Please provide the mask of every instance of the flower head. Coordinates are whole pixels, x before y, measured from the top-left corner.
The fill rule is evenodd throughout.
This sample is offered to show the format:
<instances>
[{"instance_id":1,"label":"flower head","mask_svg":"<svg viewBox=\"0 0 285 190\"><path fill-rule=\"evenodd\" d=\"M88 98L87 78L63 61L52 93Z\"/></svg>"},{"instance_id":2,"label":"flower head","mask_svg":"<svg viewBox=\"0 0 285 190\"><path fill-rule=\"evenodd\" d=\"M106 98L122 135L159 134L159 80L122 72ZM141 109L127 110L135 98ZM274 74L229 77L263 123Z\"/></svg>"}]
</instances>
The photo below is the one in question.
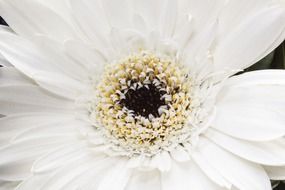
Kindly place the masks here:
<instances>
[{"instance_id":1,"label":"flower head","mask_svg":"<svg viewBox=\"0 0 285 190\"><path fill-rule=\"evenodd\" d=\"M0 69L0 114L5 115L0 120L0 187L8 184L18 190L62 190L66 189L99 190L125 190L142 189L165 190L179 189L184 190L193 189L198 190L213 189L270 190L270 179L284 179L285 172L284 137L284 107L285 71L259 71L240 75L236 74L265 56L285 39L285 6L283 1L248 1L220 0L216 1L172 0L75 0L48 2L37 0L0 0L0 12L11 28L0 27L0 51L6 66Z\"/></svg>"}]
</instances>

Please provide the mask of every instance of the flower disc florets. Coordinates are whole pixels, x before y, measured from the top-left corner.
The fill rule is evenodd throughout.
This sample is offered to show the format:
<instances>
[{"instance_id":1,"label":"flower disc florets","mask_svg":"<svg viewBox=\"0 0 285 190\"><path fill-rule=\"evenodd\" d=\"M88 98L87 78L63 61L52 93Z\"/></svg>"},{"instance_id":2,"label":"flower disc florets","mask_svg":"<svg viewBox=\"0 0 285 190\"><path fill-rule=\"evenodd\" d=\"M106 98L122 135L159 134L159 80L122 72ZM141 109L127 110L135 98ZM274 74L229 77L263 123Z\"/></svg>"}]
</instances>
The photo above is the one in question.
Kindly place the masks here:
<instances>
[{"instance_id":1,"label":"flower disc florets","mask_svg":"<svg viewBox=\"0 0 285 190\"><path fill-rule=\"evenodd\" d=\"M191 111L192 94L191 89L192 84L191 79L188 75L176 61L166 56L158 56L152 53L145 51L132 54L115 64L108 65L101 81L96 87L97 101L92 108L91 112L96 119L97 124L106 129L107 135L113 139L114 143L123 148L134 153L138 153L153 154L180 141L183 135L191 132L191 126L187 124Z\"/></svg>"}]
</instances>

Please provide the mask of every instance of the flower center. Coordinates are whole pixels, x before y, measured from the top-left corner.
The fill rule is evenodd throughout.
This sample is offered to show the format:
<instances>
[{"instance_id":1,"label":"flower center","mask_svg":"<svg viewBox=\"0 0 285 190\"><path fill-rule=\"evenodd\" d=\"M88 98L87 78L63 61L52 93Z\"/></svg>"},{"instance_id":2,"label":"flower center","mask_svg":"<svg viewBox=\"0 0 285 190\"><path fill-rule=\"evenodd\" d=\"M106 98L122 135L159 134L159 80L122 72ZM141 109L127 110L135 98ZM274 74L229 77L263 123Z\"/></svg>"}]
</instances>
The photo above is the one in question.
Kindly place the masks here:
<instances>
[{"instance_id":1,"label":"flower center","mask_svg":"<svg viewBox=\"0 0 285 190\"><path fill-rule=\"evenodd\" d=\"M149 117L147 116L152 115L155 117L159 117L159 114L158 109L162 106L166 106L166 103L163 97L166 93L165 91L160 91L160 89L156 87L152 82L151 84L140 87L136 86L136 88L128 90L125 95L125 99L120 100L119 104L123 107L125 107L129 110L133 110L135 115L138 116Z\"/></svg>"},{"instance_id":2,"label":"flower center","mask_svg":"<svg viewBox=\"0 0 285 190\"><path fill-rule=\"evenodd\" d=\"M176 145L184 141L186 137L190 135L192 128L188 121L193 109L192 102L192 82L190 77L184 71L176 60L165 56L158 56L150 52L144 51L130 55L124 59L113 64L108 65L98 86L96 86L96 100L91 102L90 115L95 127L99 130L103 131L108 140L118 149L134 154L148 154L152 155L168 147Z\"/></svg>"}]
</instances>

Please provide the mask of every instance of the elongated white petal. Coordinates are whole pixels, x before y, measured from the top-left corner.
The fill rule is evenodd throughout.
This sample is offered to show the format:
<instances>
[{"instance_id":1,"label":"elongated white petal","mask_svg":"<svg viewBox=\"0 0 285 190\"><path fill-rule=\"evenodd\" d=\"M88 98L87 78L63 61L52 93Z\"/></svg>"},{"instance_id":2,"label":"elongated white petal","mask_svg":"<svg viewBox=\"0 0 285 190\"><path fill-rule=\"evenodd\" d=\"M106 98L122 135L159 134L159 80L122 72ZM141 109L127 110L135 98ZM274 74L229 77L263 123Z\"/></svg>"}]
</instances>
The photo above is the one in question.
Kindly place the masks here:
<instances>
[{"instance_id":1,"label":"elongated white petal","mask_svg":"<svg viewBox=\"0 0 285 190\"><path fill-rule=\"evenodd\" d=\"M218 44L214 55L215 61L215 67L217 71L223 69L244 69L249 66L253 64L266 55L270 52L282 42L284 38L285 20L285 12L284 8L274 7L270 7L263 10L257 11L257 13L242 23L224 39ZM284 37L280 37L281 34ZM262 20L262 22L258 21Z\"/></svg>"},{"instance_id":2,"label":"elongated white petal","mask_svg":"<svg viewBox=\"0 0 285 190\"><path fill-rule=\"evenodd\" d=\"M143 16L137 13L136 12L133 16L132 22L133 22L134 29L143 33L148 33L149 29L148 26L148 24Z\"/></svg>"},{"instance_id":3,"label":"elongated white petal","mask_svg":"<svg viewBox=\"0 0 285 190\"><path fill-rule=\"evenodd\" d=\"M73 115L58 113L43 112L41 113L31 113L15 114L0 118L0 131L1 137L5 138L6 139L11 139L12 137L25 131L50 124L54 124L56 123L74 120Z\"/></svg>"},{"instance_id":4,"label":"elongated white petal","mask_svg":"<svg viewBox=\"0 0 285 190\"><path fill-rule=\"evenodd\" d=\"M112 164L119 164L114 161L119 159L105 158L103 156L89 155L70 164L66 165L54 173L51 177L47 179L46 184L39 190L56 190L81 189L93 189L97 189L100 182L108 172L112 172Z\"/></svg>"},{"instance_id":5,"label":"elongated white petal","mask_svg":"<svg viewBox=\"0 0 285 190\"><path fill-rule=\"evenodd\" d=\"M9 61L4 58L6 57L3 57L3 56L0 52L0 66L9 67L13 66L8 62ZM4 26L0 25L0 31L2 32L6 32L11 33L12 32L9 27Z\"/></svg>"},{"instance_id":6,"label":"elongated white petal","mask_svg":"<svg viewBox=\"0 0 285 190\"><path fill-rule=\"evenodd\" d=\"M49 112L47 111L56 112L63 111L70 112L73 106L70 102L60 98L52 95L36 86L28 86L26 85L22 86L18 86L14 85L12 86L4 86L0 87L0 113L4 114L12 114L28 112Z\"/></svg>"},{"instance_id":7,"label":"elongated white petal","mask_svg":"<svg viewBox=\"0 0 285 190\"><path fill-rule=\"evenodd\" d=\"M73 19L71 15L70 14L70 10L66 8L69 6L69 5L67 1L63 0L64 1L54 0L48 0L50 1L42 0L36 0L45 6L49 8L55 12L59 15L65 20L70 22L71 24L73 20Z\"/></svg>"},{"instance_id":8,"label":"elongated white petal","mask_svg":"<svg viewBox=\"0 0 285 190\"><path fill-rule=\"evenodd\" d=\"M217 115L212 125L218 130L235 137L242 139L254 141L264 141L273 140L280 137L284 136L285 133L283 125L284 121L284 114L276 112L274 109L267 109L266 106L259 106L255 104L249 104L241 103L237 104L238 102L226 105L224 104L218 107L217 111ZM245 92L245 88L241 91Z\"/></svg>"},{"instance_id":9,"label":"elongated white petal","mask_svg":"<svg viewBox=\"0 0 285 190\"><path fill-rule=\"evenodd\" d=\"M254 141L266 141L275 139L281 137L285 134L284 121L284 114L285 96L284 71L280 70L281 71L259 71L241 75L233 78L228 81L218 96L216 117L213 122L212 126L222 132L235 137L242 139Z\"/></svg>"},{"instance_id":10,"label":"elongated white petal","mask_svg":"<svg viewBox=\"0 0 285 190\"><path fill-rule=\"evenodd\" d=\"M191 36L193 33L194 26L193 25L193 20L192 15L188 14L186 14L179 20L177 20L177 26L175 30L174 35L173 37L181 49L184 49L186 45L187 45L191 38Z\"/></svg>"},{"instance_id":11,"label":"elongated white petal","mask_svg":"<svg viewBox=\"0 0 285 190\"><path fill-rule=\"evenodd\" d=\"M180 5L180 10L179 8L181 14L179 15L180 17L188 13L192 15L193 19L194 29L195 35L200 33L201 32L211 23L218 19L218 17L221 11L224 7L227 2L226 0L218 0L214 1L208 0L199 0L201 1L193 0L181 0L183 1L179 1Z\"/></svg>"},{"instance_id":12,"label":"elongated white petal","mask_svg":"<svg viewBox=\"0 0 285 190\"><path fill-rule=\"evenodd\" d=\"M73 169L70 173L70 168L64 167L59 170L53 171L54 172L49 172L33 175L24 181L18 186L17 190L28 190L37 187L39 190L46 189L54 188L54 190L57 190L57 187L62 188L69 183L70 183L73 178L73 176L77 176L83 171L87 170L88 169L86 168L91 166L90 160L92 159L88 156L86 156L76 160L67 166L71 167ZM96 161L96 158L91 160ZM72 190L77 187L74 186ZM68 173L67 174L69 175L62 175L64 174ZM81 168L79 167L77 166L81 166Z\"/></svg>"},{"instance_id":13,"label":"elongated white petal","mask_svg":"<svg viewBox=\"0 0 285 190\"><path fill-rule=\"evenodd\" d=\"M81 93L87 90L87 86L82 82L77 81L71 78L60 75L55 73L47 72L38 72L38 73L33 76L35 77L33 77L40 86L49 91L55 94L68 99L73 100L78 97Z\"/></svg>"},{"instance_id":14,"label":"elongated white petal","mask_svg":"<svg viewBox=\"0 0 285 190\"><path fill-rule=\"evenodd\" d=\"M65 39L76 38L75 33L70 25L54 11L45 6L41 3L35 0L10 0L8 1L4 0L0 0L0 8L1 14L13 29L15 31L21 35L28 37L30 37L36 34L41 34L49 36L59 41L63 42Z\"/></svg>"},{"instance_id":15,"label":"elongated white petal","mask_svg":"<svg viewBox=\"0 0 285 190\"><path fill-rule=\"evenodd\" d=\"M221 34L219 35L225 36L229 35L232 31L247 19L253 16L258 11L268 7L268 6L272 6L272 1L262 0L257 0L259 1L253 0L241 0L237 1L231 0L226 3L226 4L224 8L221 12L219 16L219 22L221 23L220 27L221 26L220 30Z\"/></svg>"},{"instance_id":16,"label":"elongated white petal","mask_svg":"<svg viewBox=\"0 0 285 190\"><path fill-rule=\"evenodd\" d=\"M232 185L229 181L225 179L226 178L222 176L218 170L214 167L200 154L196 152L195 154L191 155L193 159L194 162L196 163L206 176L216 184L227 189L231 189Z\"/></svg>"},{"instance_id":17,"label":"elongated white petal","mask_svg":"<svg viewBox=\"0 0 285 190\"><path fill-rule=\"evenodd\" d=\"M194 162L187 162L185 163L173 163L173 165L172 169L168 172L162 173L161 181L162 185L162 190L171 190L175 189L184 190L188 190L192 188L196 190L202 190L209 189L218 190L222 190L222 188L218 186L211 182L211 180L200 170Z\"/></svg>"},{"instance_id":18,"label":"elongated white petal","mask_svg":"<svg viewBox=\"0 0 285 190\"><path fill-rule=\"evenodd\" d=\"M186 45L185 49L183 49L183 54L185 54L184 60L184 64L188 65L193 71L191 72L195 72L199 73L200 68L203 67L209 67L212 65L204 65L204 64L203 60L207 59L209 55L208 55L211 50L211 47L216 37L216 35L218 27L218 23L215 21L211 23L203 30L203 31L196 35L194 39L188 41Z\"/></svg>"},{"instance_id":19,"label":"elongated white petal","mask_svg":"<svg viewBox=\"0 0 285 190\"><path fill-rule=\"evenodd\" d=\"M14 66L22 72L31 77L32 77L34 73L39 70L43 71L59 72L59 70L52 66L39 47L38 47L34 44L12 33L2 32L0 30L0 39L1 37L0 46L0 53Z\"/></svg>"},{"instance_id":20,"label":"elongated white petal","mask_svg":"<svg viewBox=\"0 0 285 190\"><path fill-rule=\"evenodd\" d=\"M211 45L217 37L217 27L219 18L218 17L221 11L224 7L227 1L223 0L212 1L208 0L203 0L199 1L193 0L182 0L178 2L178 15L176 28L174 38L178 40L178 44L182 49L184 55L185 53L185 65L191 65L190 69L191 68L195 70L195 67L201 67L201 57L207 57L208 53L212 51Z\"/></svg>"},{"instance_id":21,"label":"elongated white petal","mask_svg":"<svg viewBox=\"0 0 285 190\"><path fill-rule=\"evenodd\" d=\"M131 18L132 12L129 1L127 0L123 0L119 1L115 0L101 0L105 13L111 27L125 28L129 28L131 25Z\"/></svg>"},{"instance_id":22,"label":"elongated white petal","mask_svg":"<svg viewBox=\"0 0 285 190\"><path fill-rule=\"evenodd\" d=\"M23 141L19 142L0 148L1 159L0 162L0 179L14 181L21 180L25 179L31 175L31 168L34 161L41 155L63 144L72 142L72 138L68 137L64 138L52 137L47 138L42 138L34 140Z\"/></svg>"},{"instance_id":23,"label":"elongated white petal","mask_svg":"<svg viewBox=\"0 0 285 190\"><path fill-rule=\"evenodd\" d=\"M174 0L166 0L165 3L165 7L164 5L163 11L161 15L160 21L161 27L160 31L163 37L167 38L171 38L173 36L177 22L178 3L178 2Z\"/></svg>"},{"instance_id":24,"label":"elongated white petal","mask_svg":"<svg viewBox=\"0 0 285 190\"><path fill-rule=\"evenodd\" d=\"M19 70L25 74L32 78L37 74L43 74L43 72L51 72L71 78L75 80L86 80L87 76L87 70L80 64L72 59L64 53L64 46L61 44L45 36L37 36L33 38L34 42L29 41L22 38L11 33L4 32L0 32L1 40L3 36L3 38L0 42L0 51L7 60Z\"/></svg>"},{"instance_id":25,"label":"elongated white petal","mask_svg":"<svg viewBox=\"0 0 285 190\"><path fill-rule=\"evenodd\" d=\"M130 179L126 188L126 190L134 190L132 189L141 190L146 190L144 189L153 190L162 190L161 184L161 180L160 176L161 176L160 172L156 170L152 170L154 171L133 171L133 173Z\"/></svg>"},{"instance_id":26,"label":"elongated white petal","mask_svg":"<svg viewBox=\"0 0 285 190\"><path fill-rule=\"evenodd\" d=\"M15 190L18 185L20 182L14 182L0 181L0 190Z\"/></svg>"},{"instance_id":27,"label":"elongated white petal","mask_svg":"<svg viewBox=\"0 0 285 190\"><path fill-rule=\"evenodd\" d=\"M81 124L75 120L71 120L67 121L61 121L55 122L45 125L40 125L33 128L29 128L19 133L9 140L14 143L26 140L36 139L38 138L57 137L72 137L76 138L78 135L76 128L79 128Z\"/></svg>"},{"instance_id":28,"label":"elongated white petal","mask_svg":"<svg viewBox=\"0 0 285 190\"><path fill-rule=\"evenodd\" d=\"M79 41L70 41L72 40L65 42L65 49L67 54L74 59L88 70L90 75L97 75L99 76L104 70L104 66L107 62L107 58L105 57L103 53L94 48L87 46Z\"/></svg>"},{"instance_id":29,"label":"elongated white petal","mask_svg":"<svg viewBox=\"0 0 285 190\"><path fill-rule=\"evenodd\" d=\"M87 151L85 143L80 142L76 142L72 144L64 145L52 151L47 153L47 154L42 156L34 162L32 169L33 172L38 174L40 173L44 173L58 168L75 161L87 155L88 149Z\"/></svg>"},{"instance_id":30,"label":"elongated white petal","mask_svg":"<svg viewBox=\"0 0 285 190\"><path fill-rule=\"evenodd\" d=\"M16 190L28 190L33 188L36 187L39 189L44 185L46 181L52 174L53 173L47 173L43 174L34 176L33 175L28 178L27 179L22 181L17 187Z\"/></svg>"},{"instance_id":31,"label":"elongated white petal","mask_svg":"<svg viewBox=\"0 0 285 190\"><path fill-rule=\"evenodd\" d=\"M155 168L157 168L161 171L163 172L168 171L171 169L172 164L172 160L169 154L170 153L163 151L165 152L160 153L156 155L152 158L151 159L151 166Z\"/></svg>"},{"instance_id":32,"label":"elongated white petal","mask_svg":"<svg viewBox=\"0 0 285 190\"><path fill-rule=\"evenodd\" d=\"M18 85L25 85L34 84L34 81L31 79L30 79L15 69L16 68L10 67L4 67L0 68L0 86Z\"/></svg>"},{"instance_id":33,"label":"elongated white petal","mask_svg":"<svg viewBox=\"0 0 285 190\"><path fill-rule=\"evenodd\" d=\"M270 178L270 179L275 180L285 180L285 166L276 166L278 167L274 166L276 167L272 166L264 166L265 171L266 171Z\"/></svg>"},{"instance_id":34,"label":"elongated white petal","mask_svg":"<svg viewBox=\"0 0 285 190\"><path fill-rule=\"evenodd\" d=\"M101 182L104 178L104 176L108 175L108 172L113 171L114 171L111 165L109 164L112 164L117 165L116 161L118 161L118 159L110 159L106 158L106 159L99 160L94 163L87 169L78 176L71 181L60 190L64 190L76 189L85 190L89 190L98 189Z\"/></svg>"},{"instance_id":35,"label":"elongated white petal","mask_svg":"<svg viewBox=\"0 0 285 190\"><path fill-rule=\"evenodd\" d=\"M7 67L11 67L12 65L8 62L9 61L5 59L1 54L0 52L0 66L4 67L2 66Z\"/></svg>"},{"instance_id":36,"label":"elongated white petal","mask_svg":"<svg viewBox=\"0 0 285 190\"><path fill-rule=\"evenodd\" d=\"M256 189L265 190L271 190L270 180L262 167L256 164L249 162L231 154L203 137L201 137L197 149L196 148L197 153L204 157L219 173L223 175L223 177L239 189L248 190Z\"/></svg>"},{"instance_id":37,"label":"elongated white petal","mask_svg":"<svg viewBox=\"0 0 285 190\"><path fill-rule=\"evenodd\" d=\"M189 153L182 147L181 146L177 146L175 149L170 152L171 155L173 159L179 162L183 162L191 160L190 159Z\"/></svg>"},{"instance_id":38,"label":"elongated white petal","mask_svg":"<svg viewBox=\"0 0 285 190\"><path fill-rule=\"evenodd\" d=\"M282 138L277 140L266 142L252 142L236 139L232 137L223 134L212 129L209 129L205 134L205 136L212 140L215 143L229 151L241 157L251 161L254 162L266 165L285 165L285 154L284 150L285 142Z\"/></svg>"},{"instance_id":39,"label":"elongated white petal","mask_svg":"<svg viewBox=\"0 0 285 190\"><path fill-rule=\"evenodd\" d=\"M107 173L99 184L98 189L99 190L124 190L131 175L132 170L126 167L127 163L127 160L125 159L123 160L118 160L118 161L111 171ZM111 183L110 184L110 179L113 182Z\"/></svg>"},{"instance_id":40,"label":"elongated white petal","mask_svg":"<svg viewBox=\"0 0 285 190\"><path fill-rule=\"evenodd\" d=\"M92 44L96 47L100 49L104 48L108 45L107 42L107 38L111 28L106 17L106 15L102 6L100 0L69 0L70 4L72 8L73 14L77 22L77 23L88 39L89 39L93 42Z\"/></svg>"},{"instance_id":41,"label":"elongated white petal","mask_svg":"<svg viewBox=\"0 0 285 190\"><path fill-rule=\"evenodd\" d=\"M151 1L153 0L129 0L132 5L132 7L134 10L134 12L140 15L144 18L145 18L146 22L151 30L159 30L159 26L160 16L162 14L163 10L162 5L163 5L165 1L163 0Z\"/></svg>"},{"instance_id":42,"label":"elongated white petal","mask_svg":"<svg viewBox=\"0 0 285 190\"><path fill-rule=\"evenodd\" d=\"M88 71L86 69L79 61L72 59L65 53L65 49L63 44L56 41L48 37L42 35L38 35L33 38L37 46L34 48L40 49L42 53L43 51L44 58L48 60L48 64L49 64L54 68L58 69L61 72L58 72L59 74L68 76L73 79L80 81L83 81L88 79L88 74L87 76Z\"/></svg>"}]
</instances>

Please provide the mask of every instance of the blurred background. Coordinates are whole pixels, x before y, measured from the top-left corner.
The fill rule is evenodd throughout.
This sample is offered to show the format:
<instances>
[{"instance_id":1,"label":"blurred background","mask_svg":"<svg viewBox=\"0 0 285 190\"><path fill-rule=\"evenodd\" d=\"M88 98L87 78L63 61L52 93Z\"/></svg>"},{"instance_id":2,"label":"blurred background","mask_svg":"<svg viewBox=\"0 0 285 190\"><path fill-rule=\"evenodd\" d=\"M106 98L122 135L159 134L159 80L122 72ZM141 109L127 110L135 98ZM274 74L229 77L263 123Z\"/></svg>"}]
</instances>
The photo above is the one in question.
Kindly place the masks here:
<instances>
[{"instance_id":1,"label":"blurred background","mask_svg":"<svg viewBox=\"0 0 285 190\"><path fill-rule=\"evenodd\" d=\"M246 72L257 70L268 69L285 69L285 40L282 44L267 56L263 59L254 65L248 68L243 72L242 72L239 74ZM285 183L275 181L271 184L276 188L273 190L285 190ZM1 16L0 17L0 24L3 25L7 25L7 24Z\"/></svg>"}]
</instances>

